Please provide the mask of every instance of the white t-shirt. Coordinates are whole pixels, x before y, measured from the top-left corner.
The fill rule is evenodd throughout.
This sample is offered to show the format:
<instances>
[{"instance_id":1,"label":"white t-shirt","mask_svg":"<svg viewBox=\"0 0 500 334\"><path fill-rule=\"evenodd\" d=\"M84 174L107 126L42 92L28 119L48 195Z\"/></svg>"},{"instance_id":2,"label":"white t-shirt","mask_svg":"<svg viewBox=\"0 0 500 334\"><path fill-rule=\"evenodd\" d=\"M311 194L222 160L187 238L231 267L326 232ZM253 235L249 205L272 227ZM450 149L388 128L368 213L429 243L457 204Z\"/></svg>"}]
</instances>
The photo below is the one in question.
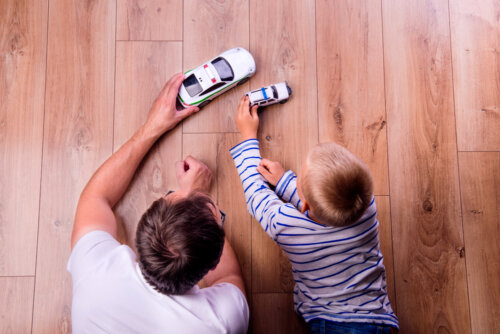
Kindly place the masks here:
<instances>
[{"instance_id":1,"label":"white t-shirt","mask_svg":"<svg viewBox=\"0 0 500 334\"><path fill-rule=\"evenodd\" d=\"M164 295L153 289L144 279L136 261L136 256L131 248L116 241L109 233L102 231L92 231L82 237L75 246L71 254L67 267L73 278L72 327L74 333L204 333L246 333L248 327L249 315L248 305L242 292L234 284L224 283L200 290L196 285L184 295Z\"/></svg>"}]
</instances>

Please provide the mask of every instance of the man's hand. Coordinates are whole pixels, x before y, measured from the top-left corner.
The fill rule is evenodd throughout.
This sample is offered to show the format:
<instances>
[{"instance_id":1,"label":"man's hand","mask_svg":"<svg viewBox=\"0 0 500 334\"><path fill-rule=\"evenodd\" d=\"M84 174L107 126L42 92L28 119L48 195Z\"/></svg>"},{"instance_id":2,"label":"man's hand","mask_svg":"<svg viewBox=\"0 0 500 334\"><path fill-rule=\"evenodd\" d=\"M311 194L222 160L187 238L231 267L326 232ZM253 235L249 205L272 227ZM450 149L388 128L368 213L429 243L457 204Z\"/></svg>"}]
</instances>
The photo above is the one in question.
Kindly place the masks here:
<instances>
[{"instance_id":1,"label":"man's hand","mask_svg":"<svg viewBox=\"0 0 500 334\"><path fill-rule=\"evenodd\" d=\"M257 138L257 132L259 124L259 119L257 111L258 106L253 106L250 111L249 103L249 98L245 95L240 101L237 112L236 117L236 124L239 131L241 135L243 140L245 140Z\"/></svg>"},{"instance_id":2,"label":"man's hand","mask_svg":"<svg viewBox=\"0 0 500 334\"><path fill-rule=\"evenodd\" d=\"M176 162L175 166L177 179L179 184L180 190L188 192L188 193L192 191L197 190L204 192L209 192L212 177L212 173L208 167L203 163L188 155L185 160Z\"/></svg>"},{"instance_id":3,"label":"man's hand","mask_svg":"<svg viewBox=\"0 0 500 334\"><path fill-rule=\"evenodd\" d=\"M279 162L274 162L267 159L262 159L259 166L257 167L257 171L271 184L275 187L285 172L284 168L282 166Z\"/></svg>"},{"instance_id":4,"label":"man's hand","mask_svg":"<svg viewBox=\"0 0 500 334\"><path fill-rule=\"evenodd\" d=\"M145 125L147 131L158 137L167 131L175 127L183 119L198 111L199 107L191 107L178 111L176 109L176 101L179 88L185 77L183 73L179 73L170 78L170 79L165 85L154 102L149 112Z\"/></svg>"}]
</instances>

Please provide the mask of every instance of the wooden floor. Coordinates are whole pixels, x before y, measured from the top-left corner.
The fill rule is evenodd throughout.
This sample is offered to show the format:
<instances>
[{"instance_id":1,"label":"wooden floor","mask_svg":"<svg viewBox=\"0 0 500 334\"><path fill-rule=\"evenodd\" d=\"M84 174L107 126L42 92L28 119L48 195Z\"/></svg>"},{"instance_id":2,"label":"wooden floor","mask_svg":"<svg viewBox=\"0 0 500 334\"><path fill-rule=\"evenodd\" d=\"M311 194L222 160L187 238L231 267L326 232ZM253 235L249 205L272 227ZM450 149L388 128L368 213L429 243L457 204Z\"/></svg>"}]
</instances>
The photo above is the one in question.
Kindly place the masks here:
<instances>
[{"instance_id":1,"label":"wooden floor","mask_svg":"<svg viewBox=\"0 0 500 334\"><path fill-rule=\"evenodd\" d=\"M66 333L71 331L71 279L65 268L70 251L70 236L78 195L91 175L143 122L153 99L170 75L191 68L229 48L241 46L249 49L256 59L257 73L248 83L229 92L165 136L152 150L116 211L123 241L131 243L138 218L151 201L176 185L172 164L189 153L207 163L217 175L211 192L227 215L226 231L238 255L249 294L252 333L306 333L305 326L293 312L293 282L288 261L246 211L240 182L227 149L238 142L234 118L236 104L243 92L286 79L294 91L288 104L271 107L261 114L260 136L263 156L280 161L298 173L305 154L316 142L338 141L363 158L373 171L390 297L404 333L500 333L500 2L496 0L369 0L347 1L231 0L147 0L1 0L0 9L0 333Z\"/></svg>"}]
</instances>

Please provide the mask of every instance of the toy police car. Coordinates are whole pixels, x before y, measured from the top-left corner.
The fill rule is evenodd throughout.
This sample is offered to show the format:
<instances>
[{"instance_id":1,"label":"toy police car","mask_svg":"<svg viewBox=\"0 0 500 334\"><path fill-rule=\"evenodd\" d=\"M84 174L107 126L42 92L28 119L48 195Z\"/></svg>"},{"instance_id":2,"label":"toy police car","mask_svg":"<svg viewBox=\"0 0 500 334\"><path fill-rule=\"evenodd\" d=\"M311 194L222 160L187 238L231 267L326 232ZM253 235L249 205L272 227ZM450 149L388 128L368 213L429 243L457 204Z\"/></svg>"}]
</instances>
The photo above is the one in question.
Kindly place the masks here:
<instances>
[{"instance_id":1,"label":"toy police car","mask_svg":"<svg viewBox=\"0 0 500 334\"><path fill-rule=\"evenodd\" d=\"M196 106L201 108L211 102L214 98L230 89L247 81L255 72L256 68L254 59L248 51L241 47L237 47L226 51L215 58L189 71L185 72L186 77L180 88L178 96L178 100L183 107Z\"/></svg>"},{"instance_id":2,"label":"toy police car","mask_svg":"<svg viewBox=\"0 0 500 334\"><path fill-rule=\"evenodd\" d=\"M262 107L277 103L285 103L289 98L292 92L290 87L284 82L275 84L271 85L246 93L249 98L250 102L250 106L258 105Z\"/></svg>"}]
</instances>

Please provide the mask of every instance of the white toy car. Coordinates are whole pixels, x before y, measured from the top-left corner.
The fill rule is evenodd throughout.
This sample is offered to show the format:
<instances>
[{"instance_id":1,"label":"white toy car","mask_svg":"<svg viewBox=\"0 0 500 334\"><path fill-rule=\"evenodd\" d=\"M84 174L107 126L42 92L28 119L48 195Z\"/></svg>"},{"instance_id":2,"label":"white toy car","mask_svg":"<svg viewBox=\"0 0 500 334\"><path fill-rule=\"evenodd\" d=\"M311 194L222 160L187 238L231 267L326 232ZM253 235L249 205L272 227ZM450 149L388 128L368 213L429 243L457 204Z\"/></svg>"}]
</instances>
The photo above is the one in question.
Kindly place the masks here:
<instances>
[{"instance_id":1,"label":"white toy car","mask_svg":"<svg viewBox=\"0 0 500 334\"><path fill-rule=\"evenodd\" d=\"M285 81L271 85L255 90L246 93L250 100L250 106L258 105L258 106L262 107L274 104L278 102L282 104L287 102L292 92L290 88Z\"/></svg>"},{"instance_id":2,"label":"white toy car","mask_svg":"<svg viewBox=\"0 0 500 334\"><path fill-rule=\"evenodd\" d=\"M201 108L211 102L214 98L230 89L247 81L256 71L255 61L251 54L245 49L240 47L238 47L225 51L215 58L189 71L185 72L186 77L181 86L179 91L178 98L179 103L184 107L197 106Z\"/></svg>"}]
</instances>

